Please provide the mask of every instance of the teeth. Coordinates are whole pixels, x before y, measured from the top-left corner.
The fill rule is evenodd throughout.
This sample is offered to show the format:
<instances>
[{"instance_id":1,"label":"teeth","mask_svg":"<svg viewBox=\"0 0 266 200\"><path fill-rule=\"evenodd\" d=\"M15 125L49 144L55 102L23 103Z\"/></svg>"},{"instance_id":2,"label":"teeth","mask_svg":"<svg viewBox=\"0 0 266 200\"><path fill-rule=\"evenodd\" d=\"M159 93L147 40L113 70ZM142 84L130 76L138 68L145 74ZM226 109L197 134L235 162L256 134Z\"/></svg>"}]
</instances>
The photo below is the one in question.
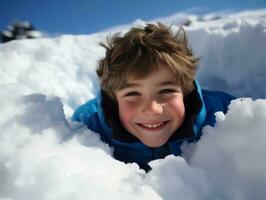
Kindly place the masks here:
<instances>
[{"instance_id":1,"label":"teeth","mask_svg":"<svg viewBox=\"0 0 266 200\"><path fill-rule=\"evenodd\" d=\"M150 128L156 128L162 125L164 123L162 122L154 124L141 124L145 127Z\"/></svg>"}]
</instances>

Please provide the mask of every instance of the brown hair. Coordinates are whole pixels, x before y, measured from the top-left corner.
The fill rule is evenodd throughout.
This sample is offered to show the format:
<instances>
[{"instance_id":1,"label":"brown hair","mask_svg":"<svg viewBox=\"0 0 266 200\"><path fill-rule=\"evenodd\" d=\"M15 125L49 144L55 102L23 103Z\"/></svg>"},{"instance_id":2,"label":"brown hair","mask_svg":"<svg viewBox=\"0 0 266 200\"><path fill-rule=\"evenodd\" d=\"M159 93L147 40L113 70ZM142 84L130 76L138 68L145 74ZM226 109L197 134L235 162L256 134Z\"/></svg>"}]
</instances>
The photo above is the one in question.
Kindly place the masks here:
<instances>
[{"instance_id":1,"label":"brown hair","mask_svg":"<svg viewBox=\"0 0 266 200\"><path fill-rule=\"evenodd\" d=\"M121 37L119 33L114 34L111 38L107 39L107 45L101 43L101 46L106 47L106 56L99 62L99 66L97 70L97 74L101 81L101 88L111 97L115 100L114 91L122 89L126 84L129 77L140 79L144 78L159 67L161 65L169 66L175 75L176 75L178 83L181 87L185 95L189 94L193 89L193 83L196 70L196 66L198 59L193 56L192 51L188 45L187 38L185 32L182 27L175 35L170 28L160 23L155 24L149 24L145 27L141 28L131 28L126 34Z\"/></svg>"}]
</instances>

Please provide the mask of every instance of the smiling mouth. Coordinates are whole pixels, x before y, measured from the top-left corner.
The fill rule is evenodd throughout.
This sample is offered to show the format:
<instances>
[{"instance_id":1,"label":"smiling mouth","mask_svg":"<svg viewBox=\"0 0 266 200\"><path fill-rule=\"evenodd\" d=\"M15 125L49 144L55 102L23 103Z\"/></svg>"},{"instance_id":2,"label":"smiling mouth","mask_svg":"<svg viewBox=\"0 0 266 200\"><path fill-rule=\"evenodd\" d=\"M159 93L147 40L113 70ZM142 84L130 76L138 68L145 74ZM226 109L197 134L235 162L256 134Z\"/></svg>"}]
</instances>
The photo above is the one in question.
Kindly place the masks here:
<instances>
[{"instance_id":1,"label":"smiling mouth","mask_svg":"<svg viewBox=\"0 0 266 200\"><path fill-rule=\"evenodd\" d=\"M139 127L149 130L157 130L162 128L166 126L170 121L169 119L168 121L153 123L136 123Z\"/></svg>"}]
</instances>

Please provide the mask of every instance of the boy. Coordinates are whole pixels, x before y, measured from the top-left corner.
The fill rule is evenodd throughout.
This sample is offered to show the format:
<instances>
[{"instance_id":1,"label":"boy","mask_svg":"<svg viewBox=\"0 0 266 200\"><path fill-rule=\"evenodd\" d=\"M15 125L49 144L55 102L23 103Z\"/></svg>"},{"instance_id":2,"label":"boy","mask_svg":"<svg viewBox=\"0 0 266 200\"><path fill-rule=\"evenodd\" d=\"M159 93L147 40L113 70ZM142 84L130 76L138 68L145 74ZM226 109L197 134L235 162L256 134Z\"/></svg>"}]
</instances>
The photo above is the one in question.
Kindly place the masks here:
<instances>
[{"instance_id":1,"label":"boy","mask_svg":"<svg viewBox=\"0 0 266 200\"><path fill-rule=\"evenodd\" d=\"M114 157L119 160L127 163L131 162L135 162L146 171L150 169L147 163L153 160L165 157L170 154L179 155L182 153L180 147L183 142L194 142L199 140L202 127L208 124L213 126L215 122L214 112L219 111L226 112L228 105L233 97L222 92L218 92L201 90L199 85L195 80L196 65L199 60L194 57L190 48L188 47L186 35L183 29L180 29L176 35L172 33L171 29L160 23L156 24L149 24L143 28L133 28L123 36L116 34L109 40L107 45L101 44L106 50L106 56L99 62L99 66L97 72L101 82L101 89L96 98L87 102L76 110L72 118L73 120L82 122L95 132L100 134L102 140L106 142L114 148Z\"/></svg>"}]
</instances>

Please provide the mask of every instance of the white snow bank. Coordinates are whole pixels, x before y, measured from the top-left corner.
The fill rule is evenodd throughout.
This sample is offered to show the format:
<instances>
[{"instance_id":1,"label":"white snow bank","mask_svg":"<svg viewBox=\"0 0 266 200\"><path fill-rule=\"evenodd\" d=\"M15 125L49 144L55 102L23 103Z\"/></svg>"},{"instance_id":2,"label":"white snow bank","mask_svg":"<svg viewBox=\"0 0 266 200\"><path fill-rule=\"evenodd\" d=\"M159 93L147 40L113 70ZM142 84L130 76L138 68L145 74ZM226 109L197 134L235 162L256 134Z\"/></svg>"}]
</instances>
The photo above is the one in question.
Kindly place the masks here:
<instances>
[{"instance_id":1,"label":"white snow bank","mask_svg":"<svg viewBox=\"0 0 266 200\"><path fill-rule=\"evenodd\" d=\"M81 125L77 124L69 125L64 116L62 103L58 97L49 97L39 94L34 94L15 98L2 99L1 104L5 109L0 116L0 144L1 148L0 155L0 198L25 200L32 199L110 199L194 199L264 199L266 195L264 190L266 185L266 175L265 171L266 161L264 154L266 137L265 133L266 127L266 100L237 99L233 102L227 115L217 113L217 124L213 127L206 127L201 141L195 145L188 145L184 147L188 163L181 157L169 156L165 159L150 162L153 170L147 174L135 164L125 164L112 158L112 150L105 144L101 142L98 136Z\"/></svg>"},{"instance_id":2,"label":"white snow bank","mask_svg":"<svg viewBox=\"0 0 266 200\"><path fill-rule=\"evenodd\" d=\"M184 156L189 164L179 157L170 156L163 160L157 160L150 163L153 169L145 178L145 182L150 185L165 199L239 199L243 200L254 199L265 199L266 174L265 170L266 164L265 151L266 131L266 100L260 100L253 101L247 98L234 100L231 104L228 114L218 113L216 115L217 122L215 127L205 127L202 139L196 144L184 146L185 154Z\"/></svg>"},{"instance_id":3,"label":"white snow bank","mask_svg":"<svg viewBox=\"0 0 266 200\"><path fill-rule=\"evenodd\" d=\"M102 34L97 35L83 36L76 36L66 35L53 39L38 39L14 41L8 43L0 44L0 86L7 89L5 92L16 95L20 94L41 93L49 95L59 96L63 101L67 114L70 115L73 107L76 107L88 99L92 98L99 87L96 76L95 69L96 64L99 58L104 53L103 48L100 48L98 44L102 39Z\"/></svg>"},{"instance_id":4,"label":"white snow bank","mask_svg":"<svg viewBox=\"0 0 266 200\"><path fill-rule=\"evenodd\" d=\"M191 28L188 32L192 47L196 55L201 58L197 77L202 86L207 89L218 90L222 90L230 93L238 97L266 98L266 90L264 86L266 78L266 61L265 57L266 47L266 21L259 21L255 24L244 20L240 21L235 20L229 23L224 23L223 28L213 26L198 28Z\"/></svg>"},{"instance_id":5,"label":"white snow bank","mask_svg":"<svg viewBox=\"0 0 266 200\"><path fill-rule=\"evenodd\" d=\"M144 172L139 170L137 164L126 165L110 157L111 151L109 147L101 142L97 134L94 134L85 127L81 127L77 129L70 128L64 117L62 104L57 97L49 98L40 94L33 94L13 99L11 98L7 101L2 101L1 105L6 108L5 112L1 113L0 132L0 144L1 148L0 155L0 197L8 199L71 199L104 199L108 198L115 199L136 199L148 197L158 199L158 195L148 186L144 187L138 187ZM7 118L6 118L4 113L14 113Z\"/></svg>"},{"instance_id":6,"label":"white snow bank","mask_svg":"<svg viewBox=\"0 0 266 200\"><path fill-rule=\"evenodd\" d=\"M211 192L213 195L211 199L215 199L219 197L221 199L265 199L266 195L265 191L266 181L266 173L265 169L266 165L265 151L266 131L266 100L259 99L254 101L248 98L234 100L229 107L229 111L225 117L223 113L217 113L216 117L218 121L214 128L210 127L207 127L203 130L204 134L197 146L190 163L194 167L198 167L204 171L210 184Z\"/></svg>"}]
</instances>

